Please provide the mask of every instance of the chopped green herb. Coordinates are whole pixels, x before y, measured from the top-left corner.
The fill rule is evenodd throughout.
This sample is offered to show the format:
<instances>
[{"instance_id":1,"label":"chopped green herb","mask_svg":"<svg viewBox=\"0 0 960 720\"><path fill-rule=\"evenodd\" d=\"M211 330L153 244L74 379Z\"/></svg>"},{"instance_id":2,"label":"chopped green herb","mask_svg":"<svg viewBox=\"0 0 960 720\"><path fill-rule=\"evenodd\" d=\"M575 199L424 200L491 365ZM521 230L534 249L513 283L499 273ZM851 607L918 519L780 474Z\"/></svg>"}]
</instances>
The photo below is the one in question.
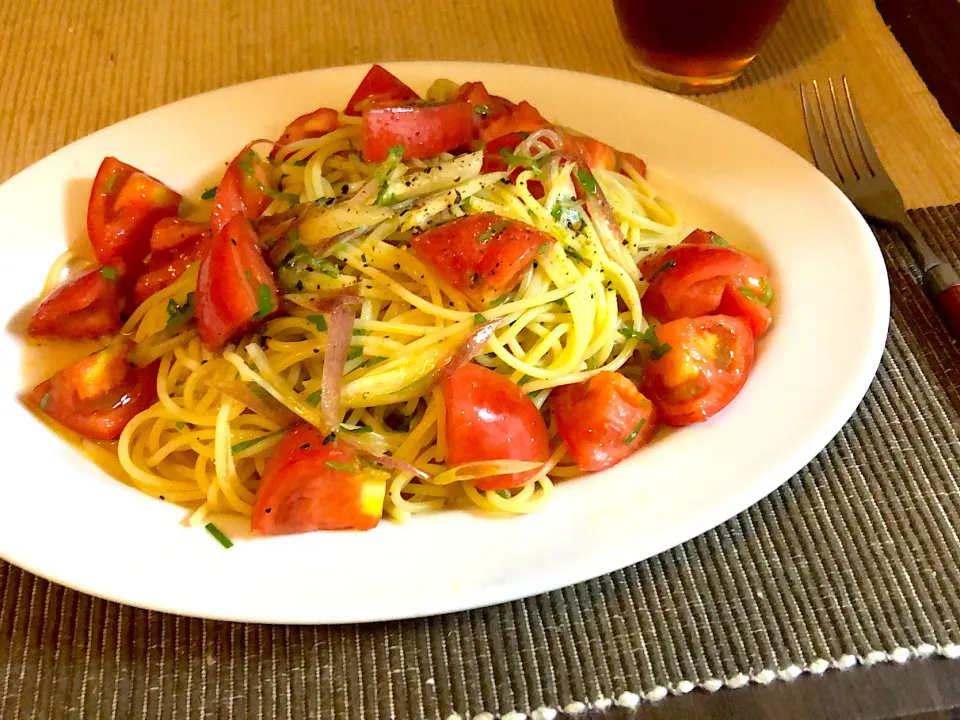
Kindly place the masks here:
<instances>
[{"instance_id":1,"label":"chopped green herb","mask_svg":"<svg viewBox=\"0 0 960 720\"><path fill-rule=\"evenodd\" d=\"M271 289L268 285L261 283L258 287L256 292L258 305L258 311L253 315L253 319L261 319L265 317L274 310L274 303Z\"/></svg>"},{"instance_id":2,"label":"chopped green herb","mask_svg":"<svg viewBox=\"0 0 960 720\"><path fill-rule=\"evenodd\" d=\"M487 242L503 230L509 225L509 221L502 221L496 223L478 236L476 240L477 243L482 244Z\"/></svg>"},{"instance_id":3,"label":"chopped green herb","mask_svg":"<svg viewBox=\"0 0 960 720\"><path fill-rule=\"evenodd\" d=\"M509 490L504 489L496 490L496 494L502 498L511 500L512 496Z\"/></svg>"},{"instance_id":4,"label":"chopped green herb","mask_svg":"<svg viewBox=\"0 0 960 720\"><path fill-rule=\"evenodd\" d=\"M560 222L563 215L563 208L560 203L556 203L551 210L550 214L556 221Z\"/></svg>"},{"instance_id":5,"label":"chopped green herb","mask_svg":"<svg viewBox=\"0 0 960 720\"><path fill-rule=\"evenodd\" d=\"M564 250L565 254L571 259L582 264L586 264L586 261L581 254L577 251L571 248L565 247Z\"/></svg>"},{"instance_id":6,"label":"chopped green herb","mask_svg":"<svg viewBox=\"0 0 960 720\"><path fill-rule=\"evenodd\" d=\"M576 175L586 193L593 194L597 192L597 185L596 180L592 173L588 170L578 169Z\"/></svg>"},{"instance_id":7,"label":"chopped green herb","mask_svg":"<svg viewBox=\"0 0 960 720\"><path fill-rule=\"evenodd\" d=\"M331 460L325 462L325 466L333 470L345 472L352 472L356 469L349 464Z\"/></svg>"},{"instance_id":8,"label":"chopped green herb","mask_svg":"<svg viewBox=\"0 0 960 720\"><path fill-rule=\"evenodd\" d=\"M177 430L181 430L185 428L186 427L186 423L182 421L178 421L174 424Z\"/></svg>"},{"instance_id":9,"label":"chopped green herb","mask_svg":"<svg viewBox=\"0 0 960 720\"><path fill-rule=\"evenodd\" d=\"M549 243L544 243L538 248L537 253L539 254L543 254L549 251L550 247L551 247Z\"/></svg>"},{"instance_id":10,"label":"chopped green herb","mask_svg":"<svg viewBox=\"0 0 960 720\"><path fill-rule=\"evenodd\" d=\"M620 333L629 339L638 339L642 340L645 336L644 332L639 331L632 327L626 326L620 329Z\"/></svg>"},{"instance_id":11,"label":"chopped green herb","mask_svg":"<svg viewBox=\"0 0 960 720\"><path fill-rule=\"evenodd\" d=\"M248 270L244 272L244 276L246 280L251 280L253 279L253 275L252 271Z\"/></svg>"},{"instance_id":12,"label":"chopped green herb","mask_svg":"<svg viewBox=\"0 0 960 720\"><path fill-rule=\"evenodd\" d=\"M535 176L539 177L541 173L541 167L539 162L532 157L517 154L512 152L509 148L504 147L499 150L500 156L511 166L519 166L528 168L532 170Z\"/></svg>"},{"instance_id":13,"label":"chopped green herb","mask_svg":"<svg viewBox=\"0 0 960 720\"><path fill-rule=\"evenodd\" d=\"M481 324L487 321L487 319L483 314L479 313L477 313L474 317L474 323L477 324Z\"/></svg>"},{"instance_id":14,"label":"chopped green herb","mask_svg":"<svg viewBox=\"0 0 960 720\"><path fill-rule=\"evenodd\" d=\"M762 282L763 291L759 299L760 302L765 305L769 305L773 299L773 286L765 278L760 282Z\"/></svg>"},{"instance_id":15,"label":"chopped green herb","mask_svg":"<svg viewBox=\"0 0 960 720\"><path fill-rule=\"evenodd\" d=\"M656 332L656 328L650 326L643 334L641 341L651 346L651 354L653 359L659 359L671 350L671 346L665 343L661 343L658 338Z\"/></svg>"},{"instance_id":16,"label":"chopped green herb","mask_svg":"<svg viewBox=\"0 0 960 720\"><path fill-rule=\"evenodd\" d=\"M108 280L114 280L118 277L119 273L117 269L111 266L107 265L100 268L100 273L102 277Z\"/></svg>"},{"instance_id":17,"label":"chopped green herb","mask_svg":"<svg viewBox=\"0 0 960 720\"><path fill-rule=\"evenodd\" d=\"M596 370L597 366L596 360L592 356L586 360L586 365L589 370Z\"/></svg>"},{"instance_id":18,"label":"chopped green herb","mask_svg":"<svg viewBox=\"0 0 960 720\"><path fill-rule=\"evenodd\" d=\"M522 386L534 379L530 376L525 374L518 380L517 385Z\"/></svg>"},{"instance_id":19,"label":"chopped green herb","mask_svg":"<svg viewBox=\"0 0 960 720\"><path fill-rule=\"evenodd\" d=\"M238 454L263 441L284 432L284 430L278 430L278 431L256 438L238 443L231 446L231 454Z\"/></svg>"},{"instance_id":20,"label":"chopped green herb","mask_svg":"<svg viewBox=\"0 0 960 720\"><path fill-rule=\"evenodd\" d=\"M505 303L509 299L509 295L504 295L497 298L490 303L490 307L496 307Z\"/></svg>"},{"instance_id":21,"label":"chopped green herb","mask_svg":"<svg viewBox=\"0 0 960 720\"><path fill-rule=\"evenodd\" d=\"M45 411L50 401L50 392L44 393L39 402L39 408Z\"/></svg>"},{"instance_id":22,"label":"chopped green herb","mask_svg":"<svg viewBox=\"0 0 960 720\"><path fill-rule=\"evenodd\" d=\"M107 180L104 186L104 192L108 193L108 194L112 192L114 188L119 177L119 171L114 171Z\"/></svg>"},{"instance_id":23,"label":"chopped green herb","mask_svg":"<svg viewBox=\"0 0 960 720\"><path fill-rule=\"evenodd\" d=\"M715 245L724 246L729 246L729 243L725 239L718 235L712 233L711 238L711 243Z\"/></svg>"},{"instance_id":24,"label":"chopped green herb","mask_svg":"<svg viewBox=\"0 0 960 720\"><path fill-rule=\"evenodd\" d=\"M489 113L489 107L486 105L476 105L474 108L474 112L478 114L483 117L486 117Z\"/></svg>"},{"instance_id":25,"label":"chopped green herb","mask_svg":"<svg viewBox=\"0 0 960 720\"><path fill-rule=\"evenodd\" d=\"M327 330L327 325L325 317L322 315L316 314L318 315L311 315L306 318L306 320L314 325L318 331L323 332Z\"/></svg>"},{"instance_id":26,"label":"chopped green herb","mask_svg":"<svg viewBox=\"0 0 960 720\"><path fill-rule=\"evenodd\" d=\"M387 157L389 159L396 163L400 162L403 158L405 151L405 146L401 144L393 146L389 149Z\"/></svg>"},{"instance_id":27,"label":"chopped green herb","mask_svg":"<svg viewBox=\"0 0 960 720\"><path fill-rule=\"evenodd\" d=\"M306 159L299 159L295 161L294 161L293 165L299 167L303 167L307 165L308 161L308 159L304 158Z\"/></svg>"},{"instance_id":28,"label":"chopped green herb","mask_svg":"<svg viewBox=\"0 0 960 720\"><path fill-rule=\"evenodd\" d=\"M203 200L210 200L214 198L218 190L218 186L215 185L204 190L200 197Z\"/></svg>"},{"instance_id":29,"label":"chopped green herb","mask_svg":"<svg viewBox=\"0 0 960 720\"><path fill-rule=\"evenodd\" d=\"M646 419L641 419L641 420L630 434L625 438L624 443L626 445L628 445L634 441L638 436L641 430L646 423Z\"/></svg>"},{"instance_id":30,"label":"chopped green herb","mask_svg":"<svg viewBox=\"0 0 960 720\"><path fill-rule=\"evenodd\" d=\"M362 425L352 428L341 425L341 429L346 432L349 432L355 434L364 434L372 432L373 428L369 426Z\"/></svg>"},{"instance_id":31,"label":"chopped green herb","mask_svg":"<svg viewBox=\"0 0 960 720\"><path fill-rule=\"evenodd\" d=\"M276 199L284 201L291 205L297 205L300 201L300 195L295 193L291 193L274 190L261 186L265 193Z\"/></svg>"},{"instance_id":32,"label":"chopped green herb","mask_svg":"<svg viewBox=\"0 0 960 720\"><path fill-rule=\"evenodd\" d=\"M237 167L246 175L250 177L254 176L253 162L260 159L256 152L251 149L246 152L241 158L237 160Z\"/></svg>"},{"instance_id":33,"label":"chopped green herb","mask_svg":"<svg viewBox=\"0 0 960 720\"><path fill-rule=\"evenodd\" d=\"M179 306L172 297L167 303L168 320L164 329L170 331L181 325L193 317L195 312L194 301L194 293L190 291L187 295L183 304Z\"/></svg>"},{"instance_id":34,"label":"chopped green herb","mask_svg":"<svg viewBox=\"0 0 960 720\"><path fill-rule=\"evenodd\" d=\"M648 283L651 282L663 272L667 270L676 266L676 261L671 260L666 262L657 269L647 280Z\"/></svg>"},{"instance_id":35,"label":"chopped green herb","mask_svg":"<svg viewBox=\"0 0 960 720\"><path fill-rule=\"evenodd\" d=\"M305 401L312 406L317 406L320 402L322 398L322 389L308 395Z\"/></svg>"},{"instance_id":36,"label":"chopped green herb","mask_svg":"<svg viewBox=\"0 0 960 720\"><path fill-rule=\"evenodd\" d=\"M738 286L738 291L750 300L756 302L761 302L757 296L754 291L747 287L743 286Z\"/></svg>"},{"instance_id":37,"label":"chopped green herb","mask_svg":"<svg viewBox=\"0 0 960 720\"><path fill-rule=\"evenodd\" d=\"M211 535L226 549L232 548L234 544L213 522L205 524L205 528L210 535Z\"/></svg>"},{"instance_id":38,"label":"chopped green herb","mask_svg":"<svg viewBox=\"0 0 960 720\"><path fill-rule=\"evenodd\" d=\"M363 351L363 348L358 346L359 347L352 347L348 353L347 360L353 360L360 357Z\"/></svg>"},{"instance_id":39,"label":"chopped green herb","mask_svg":"<svg viewBox=\"0 0 960 720\"><path fill-rule=\"evenodd\" d=\"M367 330L357 328L352 331L352 335L355 336L364 336L368 334Z\"/></svg>"}]
</instances>

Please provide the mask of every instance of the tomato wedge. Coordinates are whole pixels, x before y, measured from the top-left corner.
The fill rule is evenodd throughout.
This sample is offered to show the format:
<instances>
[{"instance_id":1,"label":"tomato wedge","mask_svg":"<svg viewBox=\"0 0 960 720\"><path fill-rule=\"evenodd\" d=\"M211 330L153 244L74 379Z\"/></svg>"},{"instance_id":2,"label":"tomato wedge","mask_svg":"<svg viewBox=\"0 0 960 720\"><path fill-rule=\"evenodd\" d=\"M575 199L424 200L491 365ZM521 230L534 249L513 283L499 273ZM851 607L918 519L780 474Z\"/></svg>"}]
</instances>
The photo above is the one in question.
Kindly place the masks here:
<instances>
[{"instance_id":1,"label":"tomato wedge","mask_svg":"<svg viewBox=\"0 0 960 720\"><path fill-rule=\"evenodd\" d=\"M745 319L724 315L713 315L704 317L679 319L657 326L658 350L645 366L642 387L643 393L652 400L666 424L680 426L704 421L728 405L741 390L753 366L755 349L753 335Z\"/></svg>"},{"instance_id":2,"label":"tomato wedge","mask_svg":"<svg viewBox=\"0 0 960 720\"><path fill-rule=\"evenodd\" d=\"M421 99L419 95L380 65L374 64L362 80L347 104L343 114L353 116L360 116L366 110L372 107L389 103L398 104Z\"/></svg>"},{"instance_id":3,"label":"tomato wedge","mask_svg":"<svg viewBox=\"0 0 960 720\"><path fill-rule=\"evenodd\" d=\"M362 153L365 161L380 162L385 160L391 148L400 145L404 148L403 159L407 160L434 156L467 145L473 137L473 109L468 103L455 101L433 105L384 107L364 111L362 123Z\"/></svg>"},{"instance_id":4,"label":"tomato wedge","mask_svg":"<svg viewBox=\"0 0 960 720\"><path fill-rule=\"evenodd\" d=\"M193 263L198 261L205 253L210 244L211 234L205 229L199 234L193 236L188 240L165 250L154 252L144 267L143 271L134 283L133 298L135 305L139 305L150 296L174 283Z\"/></svg>"},{"instance_id":5,"label":"tomato wedge","mask_svg":"<svg viewBox=\"0 0 960 720\"><path fill-rule=\"evenodd\" d=\"M256 495L251 522L252 530L269 535L289 534L322 530L370 530L380 522L385 497L387 473L364 465L352 448L336 439L328 443L317 429L307 424L299 424L278 443L266 466Z\"/></svg>"},{"instance_id":6,"label":"tomato wedge","mask_svg":"<svg viewBox=\"0 0 960 720\"><path fill-rule=\"evenodd\" d=\"M153 228L150 238L150 247L153 252L165 250L184 244L199 237L208 231L208 225L176 217L161 219Z\"/></svg>"},{"instance_id":7,"label":"tomato wedge","mask_svg":"<svg viewBox=\"0 0 960 720\"><path fill-rule=\"evenodd\" d=\"M763 305L770 287L766 278L768 271L766 264L746 253L731 247L715 236L701 231L696 231L680 244L642 260L639 268L649 284L643 299L644 311L662 322L684 317L697 317L718 312L727 286L744 289L746 299L754 298L759 305ZM725 306L729 314L755 317L751 324L762 332L769 323L769 313L758 310L754 311L728 301Z\"/></svg>"},{"instance_id":8,"label":"tomato wedge","mask_svg":"<svg viewBox=\"0 0 960 720\"><path fill-rule=\"evenodd\" d=\"M88 438L96 440L115 440L131 418L153 405L157 399L157 379L159 363L143 368L132 366L126 358L134 343L124 339L118 339L106 347L56 374L33 389L29 397L40 409L62 425Z\"/></svg>"},{"instance_id":9,"label":"tomato wedge","mask_svg":"<svg viewBox=\"0 0 960 720\"><path fill-rule=\"evenodd\" d=\"M446 417L445 433L448 465L454 466L470 462L508 459L541 462L546 462L550 454L546 425L536 406L521 388L502 375L474 363L469 363L456 371L442 383ZM536 475L536 470L478 479L471 481L479 490L506 489L522 485Z\"/></svg>"},{"instance_id":10,"label":"tomato wedge","mask_svg":"<svg viewBox=\"0 0 960 720\"><path fill-rule=\"evenodd\" d=\"M531 105L526 100L521 102L508 113L503 114L487 124L480 133L480 138L486 142L514 132L524 132L531 133L548 126L548 121Z\"/></svg>"},{"instance_id":11,"label":"tomato wedge","mask_svg":"<svg viewBox=\"0 0 960 720\"><path fill-rule=\"evenodd\" d=\"M329 108L320 108L312 112L298 117L289 124L277 141L270 155L271 160L279 148L294 142L308 138L320 137L339 128L339 116L336 110Z\"/></svg>"},{"instance_id":12,"label":"tomato wedge","mask_svg":"<svg viewBox=\"0 0 960 720\"><path fill-rule=\"evenodd\" d=\"M119 271L108 266L87 271L58 287L40 303L34 312L28 326L28 335L35 337L94 338L115 333L120 330L122 324L121 317L122 296L118 281Z\"/></svg>"},{"instance_id":13,"label":"tomato wedge","mask_svg":"<svg viewBox=\"0 0 960 720\"><path fill-rule=\"evenodd\" d=\"M475 309L480 309L502 296L516 284L519 276L534 259L539 249L555 242L551 236L524 223L505 219L495 213L483 213L459 218L429 230L412 239L411 246L418 257L432 266L443 280L466 295Z\"/></svg>"},{"instance_id":14,"label":"tomato wedge","mask_svg":"<svg viewBox=\"0 0 960 720\"><path fill-rule=\"evenodd\" d=\"M252 328L278 309L278 293L272 273L257 248L257 237L249 220L239 214L212 238L208 252L201 258L195 299L196 313L201 338L208 349L215 350L230 340Z\"/></svg>"},{"instance_id":15,"label":"tomato wedge","mask_svg":"<svg viewBox=\"0 0 960 720\"><path fill-rule=\"evenodd\" d=\"M214 199L214 207L211 219L211 226L214 233L218 233L235 215L242 215L251 219L258 218L269 205L271 201L271 166L251 148L255 143L251 143L244 148L228 167L217 189Z\"/></svg>"},{"instance_id":16,"label":"tomato wedge","mask_svg":"<svg viewBox=\"0 0 960 720\"><path fill-rule=\"evenodd\" d=\"M162 218L176 215L182 196L158 180L113 157L105 157L95 177L88 204L87 219L87 231L96 258L105 265L121 261L132 265L148 253L148 239L155 223Z\"/></svg>"},{"instance_id":17,"label":"tomato wedge","mask_svg":"<svg viewBox=\"0 0 960 720\"><path fill-rule=\"evenodd\" d=\"M635 452L651 440L656 428L656 412L653 405L637 388L634 383L620 373L604 371L583 382L559 387L550 394L550 402L559 433L573 458L581 469L592 472L609 468Z\"/></svg>"},{"instance_id":18,"label":"tomato wedge","mask_svg":"<svg viewBox=\"0 0 960 720\"><path fill-rule=\"evenodd\" d=\"M491 95L482 82L468 82L461 85L454 97L458 100L470 104L474 111L473 120L475 135L479 136L480 131L492 122L512 111L517 105L502 97Z\"/></svg>"},{"instance_id":19,"label":"tomato wedge","mask_svg":"<svg viewBox=\"0 0 960 720\"><path fill-rule=\"evenodd\" d=\"M748 287L728 283L725 288L716 313L744 318L748 323L755 337L761 336L772 325L772 315L769 309L758 296L759 292Z\"/></svg>"}]
</instances>

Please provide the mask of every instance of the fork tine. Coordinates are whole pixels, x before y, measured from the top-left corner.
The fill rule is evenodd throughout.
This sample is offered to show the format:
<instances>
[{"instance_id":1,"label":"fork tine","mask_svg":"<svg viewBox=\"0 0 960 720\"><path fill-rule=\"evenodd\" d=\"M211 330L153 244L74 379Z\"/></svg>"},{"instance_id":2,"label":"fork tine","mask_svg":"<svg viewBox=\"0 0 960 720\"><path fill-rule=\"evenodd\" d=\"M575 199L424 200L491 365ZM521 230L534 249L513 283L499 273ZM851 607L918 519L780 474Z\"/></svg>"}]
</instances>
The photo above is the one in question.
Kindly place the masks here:
<instances>
[{"instance_id":1,"label":"fork tine","mask_svg":"<svg viewBox=\"0 0 960 720\"><path fill-rule=\"evenodd\" d=\"M833 182L839 185L841 181L840 175L824 133L823 126L818 124L818 114L822 123L822 113L817 93L817 111L813 107L813 103L808 97L805 86L801 83L800 92L804 115L804 122L814 162L817 168ZM815 93L818 88L814 79L813 84Z\"/></svg>"},{"instance_id":2,"label":"fork tine","mask_svg":"<svg viewBox=\"0 0 960 720\"><path fill-rule=\"evenodd\" d=\"M866 131L860 114L851 94L846 76L842 76L842 81L846 102L857 138L857 143L865 158L871 173L878 176L883 173L883 167L876 152L875 148Z\"/></svg>"},{"instance_id":3,"label":"fork tine","mask_svg":"<svg viewBox=\"0 0 960 720\"><path fill-rule=\"evenodd\" d=\"M828 78L828 84L832 103L833 115L832 119L835 123L838 132L836 137L838 142L842 147L843 153L856 180L871 174L869 165L865 159L865 155L860 153L861 147L855 130L851 123L852 119L850 113L841 110L841 105L837 100L837 95L833 78Z\"/></svg>"}]
</instances>

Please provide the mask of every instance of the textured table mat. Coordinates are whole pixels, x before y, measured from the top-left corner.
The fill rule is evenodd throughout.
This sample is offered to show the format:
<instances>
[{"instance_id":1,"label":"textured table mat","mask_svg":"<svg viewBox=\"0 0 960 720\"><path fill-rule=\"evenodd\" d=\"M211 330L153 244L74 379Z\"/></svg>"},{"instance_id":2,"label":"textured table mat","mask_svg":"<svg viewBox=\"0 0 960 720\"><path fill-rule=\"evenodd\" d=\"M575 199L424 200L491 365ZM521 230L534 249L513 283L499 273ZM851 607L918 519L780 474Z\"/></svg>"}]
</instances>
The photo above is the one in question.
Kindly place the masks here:
<instances>
[{"instance_id":1,"label":"textured table mat","mask_svg":"<svg viewBox=\"0 0 960 720\"><path fill-rule=\"evenodd\" d=\"M201 717L442 718L514 712L547 720L558 710L628 707L700 686L708 689L793 678L801 673L938 654L960 656L960 540L953 526L960 513L960 353L944 332L917 282L914 266L899 240L882 231L878 236L890 270L893 306L890 335L878 374L857 414L809 466L766 499L717 528L666 553L616 573L552 593L480 610L400 622L338 627L274 627L195 620L132 609L67 590L0 563L0 717ZM960 206L913 212L922 231L955 266L960 264Z\"/></svg>"},{"instance_id":2,"label":"textured table mat","mask_svg":"<svg viewBox=\"0 0 960 720\"><path fill-rule=\"evenodd\" d=\"M960 360L917 286L914 267L897 240L879 234L891 271L893 310L890 338L878 377L854 418L814 462L770 497L720 527L667 553L618 573L536 598L456 615L356 627L268 627L199 621L134 610L60 588L0 562L0 717L450 717L512 712L547 720L558 710L615 709L701 686L711 689L853 665L933 654L960 655L960 539L952 528L960 507ZM74 139L133 114L198 92L278 73L361 62L445 58L549 65L634 80L608 1L596 0L457 0L323 0L139 0L6 0L0 8L0 180ZM960 141L869 0L794 0L760 57L733 89L698 100L748 122L801 153L807 152L796 92L798 81L847 73L880 153L911 206L960 204L960 162ZM960 208L917 210L916 221L958 267Z\"/></svg>"}]
</instances>

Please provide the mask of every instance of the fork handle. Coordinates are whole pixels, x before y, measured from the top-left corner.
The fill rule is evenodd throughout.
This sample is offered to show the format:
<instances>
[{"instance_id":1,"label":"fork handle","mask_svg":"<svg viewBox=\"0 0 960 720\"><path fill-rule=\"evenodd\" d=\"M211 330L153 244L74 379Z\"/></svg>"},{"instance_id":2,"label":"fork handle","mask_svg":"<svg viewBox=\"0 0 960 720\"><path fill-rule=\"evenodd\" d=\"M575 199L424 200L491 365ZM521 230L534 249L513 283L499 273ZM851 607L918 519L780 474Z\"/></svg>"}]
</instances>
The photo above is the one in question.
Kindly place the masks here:
<instances>
[{"instance_id":1,"label":"fork handle","mask_svg":"<svg viewBox=\"0 0 960 720\"><path fill-rule=\"evenodd\" d=\"M954 339L960 340L960 278L950 265L943 263L934 266L924 273L924 283L941 317Z\"/></svg>"}]
</instances>

